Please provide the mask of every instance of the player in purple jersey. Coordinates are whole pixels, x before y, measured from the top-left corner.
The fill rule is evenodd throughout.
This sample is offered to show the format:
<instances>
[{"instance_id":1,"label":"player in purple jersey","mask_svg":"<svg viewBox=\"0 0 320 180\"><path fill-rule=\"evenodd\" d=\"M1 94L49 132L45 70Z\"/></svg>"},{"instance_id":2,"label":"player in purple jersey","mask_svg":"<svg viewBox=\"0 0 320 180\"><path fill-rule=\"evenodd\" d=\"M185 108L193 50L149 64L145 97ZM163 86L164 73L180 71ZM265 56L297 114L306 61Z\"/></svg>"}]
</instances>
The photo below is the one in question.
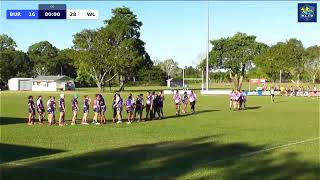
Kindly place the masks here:
<instances>
[{"instance_id":1,"label":"player in purple jersey","mask_svg":"<svg viewBox=\"0 0 320 180\"><path fill-rule=\"evenodd\" d=\"M241 89L238 93L239 93L238 107L238 110L242 110L241 109L243 101L243 94Z\"/></svg>"},{"instance_id":2,"label":"player in purple jersey","mask_svg":"<svg viewBox=\"0 0 320 180\"><path fill-rule=\"evenodd\" d=\"M183 97L182 95L182 100L183 106L182 113L186 113L187 106L189 102L189 98L187 93L185 90Z\"/></svg>"},{"instance_id":3,"label":"player in purple jersey","mask_svg":"<svg viewBox=\"0 0 320 180\"><path fill-rule=\"evenodd\" d=\"M247 96L245 91L243 90L241 91L242 95L242 105L239 107L245 109L246 107Z\"/></svg>"},{"instance_id":4,"label":"player in purple jersey","mask_svg":"<svg viewBox=\"0 0 320 180\"><path fill-rule=\"evenodd\" d=\"M146 102L146 116L145 120L148 120L152 118L152 114L153 102L153 98L150 92L147 93Z\"/></svg>"},{"instance_id":5,"label":"player in purple jersey","mask_svg":"<svg viewBox=\"0 0 320 180\"><path fill-rule=\"evenodd\" d=\"M180 93L179 95L179 90L176 90L176 92L173 97L173 100L176 107L176 115L179 115L180 113L181 98Z\"/></svg>"},{"instance_id":6,"label":"player in purple jersey","mask_svg":"<svg viewBox=\"0 0 320 180\"><path fill-rule=\"evenodd\" d=\"M117 93L116 96L115 101L115 105L114 103L113 108L116 108L117 115L118 119L117 124L123 123L122 122L122 107L123 101L119 93Z\"/></svg>"},{"instance_id":7,"label":"player in purple jersey","mask_svg":"<svg viewBox=\"0 0 320 180\"><path fill-rule=\"evenodd\" d=\"M88 117L89 109L90 105L90 101L91 101L88 95L86 95L84 96L83 107L83 113L84 113L81 124L88 125L87 119Z\"/></svg>"},{"instance_id":8,"label":"player in purple jersey","mask_svg":"<svg viewBox=\"0 0 320 180\"><path fill-rule=\"evenodd\" d=\"M97 125L101 123L98 122L97 121L99 117L100 112L99 97L100 99L99 94L95 94L95 98L93 102L93 107L94 115L92 123Z\"/></svg>"},{"instance_id":9,"label":"player in purple jersey","mask_svg":"<svg viewBox=\"0 0 320 180\"><path fill-rule=\"evenodd\" d=\"M157 101L156 97L157 99L157 95L154 90L152 93L152 99L153 103L152 101L151 115L150 113L151 119L154 119L156 115L158 108L158 103L155 101Z\"/></svg>"},{"instance_id":10,"label":"player in purple jersey","mask_svg":"<svg viewBox=\"0 0 320 180\"><path fill-rule=\"evenodd\" d=\"M54 112L52 100L54 98L51 96L49 96L49 98L46 104L47 106L48 117L48 121L49 125L52 125L53 123L53 114Z\"/></svg>"},{"instance_id":11,"label":"player in purple jersey","mask_svg":"<svg viewBox=\"0 0 320 180\"><path fill-rule=\"evenodd\" d=\"M51 101L51 106L53 110L52 119L52 124L53 126L56 122L55 114L56 110L56 105L55 98L53 95Z\"/></svg>"},{"instance_id":12,"label":"player in purple jersey","mask_svg":"<svg viewBox=\"0 0 320 180\"><path fill-rule=\"evenodd\" d=\"M29 96L28 99L28 110L29 114L28 119L28 125L33 125L35 116L35 105L33 100L33 96Z\"/></svg>"},{"instance_id":13,"label":"player in purple jersey","mask_svg":"<svg viewBox=\"0 0 320 180\"><path fill-rule=\"evenodd\" d=\"M164 100L164 96L163 91L160 91L158 95L159 101L159 103L158 108L162 119L163 117L164 119L163 106Z\"/></svg>"},{"instance_id":14,"label":"player in purple jersey","mask_svg":"<svg viewBox=\"0 0 320 180\"><path fill-rule=\"evenodd\" d=\"M78 104L78 100L76 99L78 99L78 95L75 94L71 102L72 112L73 110L73 115L71 125L75 125L76 123L77 114L79 110Z\"/></svg>"},{"instance_id":15,"label":"player in purple jersey","mask_svg":"<svg viewBox=\"0 0 320 180\"><path fill-rule=\"evenodd\" d=\"M99 98L100 114L100 123L102 124L106 124L106 116L105 118L106 106L105 101L102 95L100 94L99 93Z\"/></svg>"},{"instance_id":16,"label":"player in purple jersey","mask_svg":"<svg viewBox=\"0 0 320 180\"><path fill-rule=\"evenodd\" d=\"M132 96L132 95L131 93L126 101L125 106L126 104L126 110L128 114L128 120L127 124L131 124L133 121L133 110L134 102Z\"/></svg>"},{"instance_id":17,"label":"player in purple jersey","mask_svg":"<svg viewBox=\"0 0 320 180\"><path fill-rule=\"evenodd\" d=\"M113 114L112 119L113 123L116 123L117 113L117 109L115 105L116 101L117 93L115 93L113 99L112 104Z\"/></svg>"},{"instance_id":18,"label":"player in purple jersey","mask_svg":"<svg viewBox=\"0 0 320 180\"><path fill-rule=\"evenodd\" d=\"M241 96L239 91L238 90L235 92L234 105L234 110L239 110L240 108L240 96Z\"/></svg>"},{"instance_id":19,"label":"player in purple jersey","mask_svg":"<svg viewBox=\"0 0 320 180\"><path fill-rule=\"evenodd\" d=\"M59 117L59 126L63 126L65 122L65 98L64 94L60 94L59 105L60 116Z\"/></svg>"},{"instance_id":20,"label":"player in purple jersey","mask_svg":"<svg viewBox=\"0 0 320 180\"><path fill-rule=\"evenodd\" d=\"M143 110L144 105L143 94L141 94L137 96L135 102L135 109L134 116L134 120L136 120L136 119L137 113L139 117L138 118L138 122L142 120L142 116Z\"/></svg>"},{"instance_id":21,"label":"player in purple jersey","mask_svg":"<svg viewBox=\"0 0 320 180\"><path fill-rule=\"evenodd\" d=\"M159 110L160 100L160 96L157 94L155 94L154 99L153 105L154 111L154 116L153 114L154 119L156 119L156 115L158 116L157 119L161 119L160 108Z\"/></svg>"},{"instance_id":22,"label":"player in purple jersey","mask_svg":"<svg viewBox=\"0 0 320 180\"><path fill-rule=\"evenodd\" d=\"M229 108L231 111L232 105L234 108L235 94L234 89L232 89L232 90L229 94Z\"/></svg>"},{"instance_id":23,"label":"player in purple jersey","mask_svg":"<svg viewBox=\"0 0 320 180\"><path fill-rule=\"evenodd\" d=\"M45 109L43 104L42 97L43 96L38 96L36 103L37 107L37 111L39 114L39 124L43 124L44 118Z\"/></svg>"},{"instance_id":24,"label":"player in purple jersey","mask_svg":"<svg viewBox=\"0 0 320 180\"><path fill-rule=\"evenodd\" d=\"M191 108L191 113L194 113L195 111L195 106L197 99L197 95L193 92L195 91L190 90L192 91L190 92L188 100L189 100Z\"/></svg>"}]
</instances>

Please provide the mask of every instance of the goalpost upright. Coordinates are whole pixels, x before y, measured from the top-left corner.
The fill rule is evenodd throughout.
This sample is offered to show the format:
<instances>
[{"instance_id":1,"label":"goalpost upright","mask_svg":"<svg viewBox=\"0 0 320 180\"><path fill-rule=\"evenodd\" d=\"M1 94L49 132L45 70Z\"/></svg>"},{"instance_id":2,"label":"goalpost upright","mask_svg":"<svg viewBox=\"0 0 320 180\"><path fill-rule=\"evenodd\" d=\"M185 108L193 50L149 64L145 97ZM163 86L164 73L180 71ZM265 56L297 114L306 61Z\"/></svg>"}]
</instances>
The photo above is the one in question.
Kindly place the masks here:
<instances>
[{"instance_id":1,"label":"goalpost upright","mask_svg":"<svg viewBox=\"0 0 320 180\"><path fill-rule=\"evenodd\" d=\"M208 92L209 88L209 3L210 1L208 0L207 3L207 45L206 43L207 47L207 51L206 66L206 89Z\"/></svg>"}]
</instances>

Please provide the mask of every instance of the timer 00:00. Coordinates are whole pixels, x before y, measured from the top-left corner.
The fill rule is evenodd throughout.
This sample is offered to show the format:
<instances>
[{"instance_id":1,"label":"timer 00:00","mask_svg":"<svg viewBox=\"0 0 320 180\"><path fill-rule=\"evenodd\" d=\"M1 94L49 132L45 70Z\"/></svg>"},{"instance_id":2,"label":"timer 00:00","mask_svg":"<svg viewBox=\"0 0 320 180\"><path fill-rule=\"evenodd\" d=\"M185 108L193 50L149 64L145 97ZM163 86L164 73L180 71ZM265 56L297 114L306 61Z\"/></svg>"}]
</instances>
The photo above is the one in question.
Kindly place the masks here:
<instances>
[{"instance_id":1,"label":"timer 00:00","mask_svg":"<svg viewBox=\"0 0 320 180\"><path fill-rule=\"evenodd\" d=\"M60 12L45 12L45 16L60 16Z\"/></svg>"}]
</instances>

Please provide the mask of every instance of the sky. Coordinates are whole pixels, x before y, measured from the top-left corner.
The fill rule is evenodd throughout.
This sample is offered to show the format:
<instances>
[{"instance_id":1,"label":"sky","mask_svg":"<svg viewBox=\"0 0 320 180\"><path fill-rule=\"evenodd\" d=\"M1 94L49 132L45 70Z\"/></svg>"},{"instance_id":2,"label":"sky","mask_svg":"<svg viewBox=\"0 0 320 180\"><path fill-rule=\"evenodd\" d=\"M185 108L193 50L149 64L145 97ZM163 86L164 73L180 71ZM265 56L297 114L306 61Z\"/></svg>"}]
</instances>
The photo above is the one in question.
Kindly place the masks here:
<instances>
[{"instance_id":1,"label":"sky","mask_svg":"<svg viewBox=\"0 0 320 180\"><path fill-rule=\"evenodd\" d=\"M55 46L60 49L68 48L72 46L73 35L79 32L83 29L95 29L104 25L103 21L111 17L111 9L118 7L125 6L129 7L143 23L141 30L141 38L146 44L146 50L150 55L152 60L162 61L166 59L171 58L178 62L180 67L187 66L196 66L206 54L207 48L207 8L209 4L209 40L231 36L237 32L243 32L248 34L257 36L257 41L272 45L280 41L285 41L290 38L296 38L302 41L305 47L316 45L320 45L320 19L318 10L318 23L297 23L297 3L300 1L211 1L208 3L207 1L54 1L22 1L18 2L8 1L1 1L1 19L0 34L6 34L13 38L17 43L17 49L27 51L29 46L35 43L46 40ZM6 20L6 10L11 9L37 9L38 4L51 4L63 3L67 5L67 9L95 9L99 11L99 20ZM318 2L318 9L320 8L320 1L307 1L310 2Z\"/></svg>"}]
</instances>

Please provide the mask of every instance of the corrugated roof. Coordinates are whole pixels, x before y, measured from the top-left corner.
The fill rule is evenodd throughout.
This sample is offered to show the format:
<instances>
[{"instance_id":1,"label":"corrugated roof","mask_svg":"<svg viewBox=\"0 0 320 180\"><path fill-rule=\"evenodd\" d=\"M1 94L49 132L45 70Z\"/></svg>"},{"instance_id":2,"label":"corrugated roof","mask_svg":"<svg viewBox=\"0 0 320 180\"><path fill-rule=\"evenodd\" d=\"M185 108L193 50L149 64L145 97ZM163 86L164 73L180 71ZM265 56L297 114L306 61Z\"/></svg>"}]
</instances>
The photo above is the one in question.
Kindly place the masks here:
<instances>
[{"instance_id":1,"label":"corrugated roof","mask_svg":"<svg viewBox=\"0 0 320 180\"><path fill-rule=\"evenodd\" d=\"M35 81L56 81L62 79L68 79L72 80L73 79L67 76L39 76L34 79L32 80Z\"/></svg>"},{"instance_id":2,"label":"corrugated roof","mask_svg":"<svg viewBox=\"0 0 320 180\"><path fill-rule=\"evenodd\" d=\"M11 78L8 80L12 80L10 79L15 80L32 80L34 78Z\"/></svg>"}]
</instances>

